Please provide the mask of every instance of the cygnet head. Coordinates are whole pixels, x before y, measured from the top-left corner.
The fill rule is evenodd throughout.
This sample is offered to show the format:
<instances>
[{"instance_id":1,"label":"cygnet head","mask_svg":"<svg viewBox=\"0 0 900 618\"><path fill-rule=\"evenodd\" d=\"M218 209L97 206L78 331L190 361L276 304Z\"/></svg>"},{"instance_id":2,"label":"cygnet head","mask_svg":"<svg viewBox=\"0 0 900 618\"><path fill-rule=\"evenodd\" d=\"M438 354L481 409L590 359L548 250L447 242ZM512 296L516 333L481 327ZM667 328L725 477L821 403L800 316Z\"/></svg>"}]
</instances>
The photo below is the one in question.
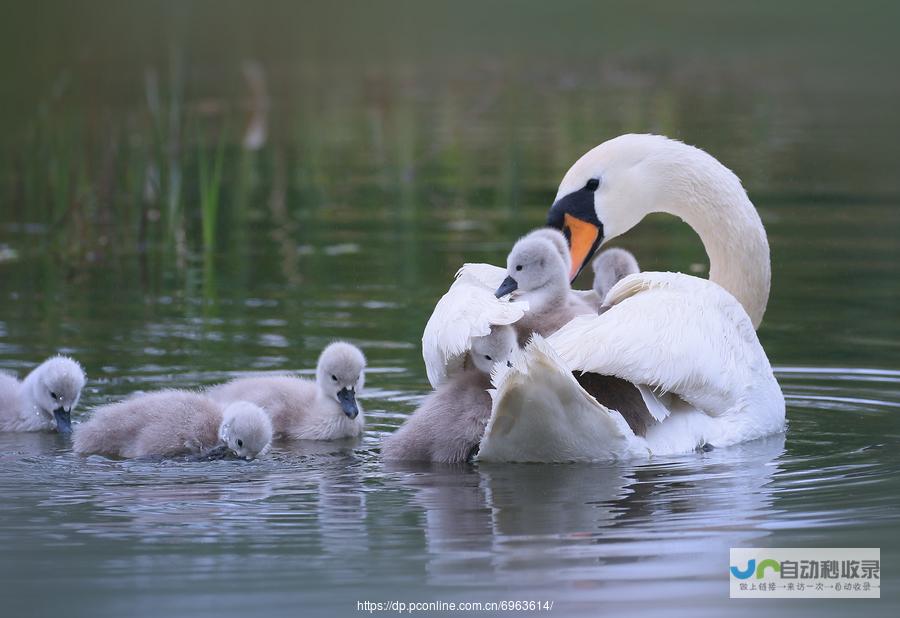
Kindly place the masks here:
<instances>
[{"instance_id":1,"label":"cygnet head","mask_svg":"<svg viewBox=\"0 0 900 618\"><path fill-rule=\"evenodd\" d=\"M366 365L366 358L359 349L351 344L344 342L334 342L324 349L319 358L317 365L316 380L321 393L325 396L338 402L344 414L351 419L355 419L359 413L359 409L356 399L357 393L361 391L364 385L364 372Z\"/></svg>"},{"instance_id":2,"label":"cygnet head","mask_svg":"<svg viewBox=\"0 0 900 618\"><path fill-rule=\"evenodd\" d=\"M546 287L550 289L568 288L568 265L559 248L559 239L564 243L565 239L560 232L545 228L526 235L515 244L507 259L507 277L495 293L498 298L517 290L527 293ZM550 239L553 233L560 237L555 241Z\"/></svg>"},{"instance_id":3,"label":"cygnet head","mask_svg":"<svg viewBox=\"0 0 900 618\"><path fill-rule=\"evenodd\" d=\"M529 233L526 237L533 238L543 238L553 243L563 259L567 264L570 262L570 249L565 236L558 230L548 227L540 228Z\"/></svg>"},{"instance_id":4,"label":"cygnet head","mask_svg":"<svg viewBox=\"0 0 900 618\"><path fill-rule=\"evenodd\" d=\"M56 356L47 360L34 370L26 379L32 389L30 393L39 413L46 416L60 433L71 433L71 411L78 403L86 378L81 366L73 359L63 356Z\"/></svg>"},{"instance_id":5,"label":"cygnet head","mask_svg":"<svg viewBox=\"0 0 900 618\"><path fill-rule=\"evenodd\" d=\"M476 368L483 373L490 374L493 367L496 363L503 363L511 367L511 358L517 347L516 331L510 326L493 325L489 335L473 338L471 349L469 354Z\"/></svg>"},{"instance_id":6,"label":"cygnet head","mask_svg":"<svg viewBox=\"0 0 900 618\"><path fill-rule=\"evenodd\" d=\"M640 272L639 266L635 257L629 251L619 248L611 248L600 253L594 260L592 264L594 275L593 289L602 301L613 286L626 276Z\"/></svg>"},{"instance_id":7,"label":"cygnet head","mask_svg":"<svg viewBox=\"0 0 900 618\"><path fill-rule=\"evenodd\" d=\"M258 406L252 403L244 401L238 401L227 406L223 412L223 421L219 431L219 438L228 450L243 459L252 460L261 454L270 445L273 434L272 424L267 414Z\"/></svg>"}]
</instances>

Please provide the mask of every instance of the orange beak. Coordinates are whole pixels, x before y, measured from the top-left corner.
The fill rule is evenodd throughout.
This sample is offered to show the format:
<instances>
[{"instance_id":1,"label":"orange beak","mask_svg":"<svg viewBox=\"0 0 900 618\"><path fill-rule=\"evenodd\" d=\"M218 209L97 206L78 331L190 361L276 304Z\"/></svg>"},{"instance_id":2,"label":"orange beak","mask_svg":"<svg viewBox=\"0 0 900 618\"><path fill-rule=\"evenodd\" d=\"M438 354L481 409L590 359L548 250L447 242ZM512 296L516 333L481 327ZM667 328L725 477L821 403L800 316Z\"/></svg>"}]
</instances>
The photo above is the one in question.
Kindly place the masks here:
<instances>
[{"instance_id":1,"label":"orange beak","mask_svg":"<svg viewBox=\"0 0 900 618\"><path fill-rule=\"evenodd\" d=\"M596 249L599 239L600 229L595 225L565 213L563 228L570 240L570 250L571 260L570 281L574 281L586 262Z\"/></svg>"}]
</instances>

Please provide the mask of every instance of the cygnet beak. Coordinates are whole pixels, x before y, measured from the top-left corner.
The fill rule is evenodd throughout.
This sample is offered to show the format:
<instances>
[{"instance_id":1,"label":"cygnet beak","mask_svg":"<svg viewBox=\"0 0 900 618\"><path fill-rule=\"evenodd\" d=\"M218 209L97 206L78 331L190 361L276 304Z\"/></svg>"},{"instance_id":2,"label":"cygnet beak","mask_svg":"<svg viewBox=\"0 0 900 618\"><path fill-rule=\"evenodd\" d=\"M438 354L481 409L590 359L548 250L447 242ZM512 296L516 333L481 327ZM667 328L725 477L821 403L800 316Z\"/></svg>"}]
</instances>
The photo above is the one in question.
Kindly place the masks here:
<instances>
[{"instance_id":1,"label":"cygnet beak","mask_svg":"<svg viewBox=\"0 0 900 618\"><path fill-rule=\"evenodd\" d=\"M337 397L343 412L351 419L355 419L359 412L358 406L355 397L354 389L345 387L337 393Z\"/></svg>"},{"instance_id":2,"label":"cygnet beak","mask_svg":"<svg viewBox=\"0 0 900 618\"><path fill-rule=\"evenodd\" d=\"M60 407L53 411L54 418L56 422L56 428L59 433L63 434L67 434L71 433L71 408L67 409Z\"/></svg>"},{"instance_id":3,"label":"cygnet beak","mask_svg":"<svg viewBox=\"0 0 900 618\"><path fill-rule=\"evenodd\" d=\"M496 298L500 298L518 289L518 285L517 281L510 276L507 276L501 284L495 293Z\"/></svg>"},{"instance_id":4,"label":"cygnet beak","mask_svg":"<svg viewBox=\"0 0 900 618\"><path fill-rule=\"evenodd\" d=\"M230 455L231 455L231 451L226 443L220 443L197 457L197 460L202 461L211 461L224 459Z\"/></svg>"}]
</instances>

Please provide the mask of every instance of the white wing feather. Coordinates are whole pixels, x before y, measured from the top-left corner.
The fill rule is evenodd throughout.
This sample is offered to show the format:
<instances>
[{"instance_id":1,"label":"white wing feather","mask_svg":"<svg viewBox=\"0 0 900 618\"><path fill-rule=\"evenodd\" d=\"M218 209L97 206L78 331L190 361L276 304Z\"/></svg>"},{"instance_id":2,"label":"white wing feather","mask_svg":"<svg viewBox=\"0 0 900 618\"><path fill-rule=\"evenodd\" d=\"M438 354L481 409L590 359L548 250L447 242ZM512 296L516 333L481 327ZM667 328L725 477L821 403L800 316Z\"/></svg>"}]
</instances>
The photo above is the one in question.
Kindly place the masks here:
<instances>
[{"instance_id":1,"label":"white wing feather","mask_svg":"<svg viewBox=\"0 0 900 618\"><path fill-rule=\"evenodd\" d=\"M714 416L732 409L739 404L748 387L771 375L771 369L748 316L736 299L714 282L678 273L650 273L631 274L614 286L604 300L609 309L599 316L579 316L549 337L548 341L571 369L617 376L638 385L646 385L658 394L674 393L693 406Z\"/></svg>"},{"instance_id":2,"label":"white wing feather","mask_svg":"<svg viewBox=\"0 0 900 618\"><path fill-rule=\"evenodd\" d=\"M645 440L634 435L621 414L602 405L579 385L568 368L543 338L536 334L518 358L514 359L512 368L495 367L492 416L486 428L477 457L478 461L511 462L540 462L607 461L650 456L650 451Z\"/></svg>"},{"instance_id":3,"label":"white wing feather","mask_svg":"<svg viewBox=\"0 0 900 618\"><path fill-rule=\"evenodd\" d=\"M605 301L611 306L604 314L577 317L545 340L535 336L509 369L496 370L493 411L477 459L485 461L594 461L689 452L704 443L725 446L784 430L784 398L746 312L734 298L714 283L676 273L644 273L626 277L609 292ZM637 385L657 423L650 426L645 437L636 436L619 413L605 407L579 386L571 371L586 371L617 376Z\"/></svg>"},{"instance_id":4,"label":"white wing feather","mask_svg":"<svg viewBox=\"0 0 900 618\"><path fill-rule=\"evenodd\" d=\"M425 328L422 339L422 349L428 378L433 387L437 387L449 375L462 364L465 355L471 347L472 338L490 334L490 326L512 324L521 318L528 309L528 303L523 301L512 302L507 299L497 299L494 294L506 275L505 269L486 264L466 264L457 272L456 279L448 291L438 302Z\"/></svg>"}]
</instances>

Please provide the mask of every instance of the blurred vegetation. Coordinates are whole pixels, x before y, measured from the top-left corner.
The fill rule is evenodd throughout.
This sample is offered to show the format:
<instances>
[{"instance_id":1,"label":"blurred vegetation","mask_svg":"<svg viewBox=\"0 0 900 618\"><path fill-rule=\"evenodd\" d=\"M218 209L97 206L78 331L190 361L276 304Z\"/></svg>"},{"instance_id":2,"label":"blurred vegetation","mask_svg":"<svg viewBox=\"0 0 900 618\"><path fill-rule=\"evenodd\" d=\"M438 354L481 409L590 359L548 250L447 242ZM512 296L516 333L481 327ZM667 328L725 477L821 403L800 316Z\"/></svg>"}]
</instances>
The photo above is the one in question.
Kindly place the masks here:
<instances>
[{"instance_id":1,"label":"blurred vegetation","mask_svg":"<svg viewBox=\"0 0 900 618\"><path fill-rule=\"evenodd\" d=\"M810 4L692 2L684 5L569 2L552 7L536 1L429 5L414 2L268 3L262 8L239 2L23 2L10 5L2 36L4 80L2 214L5 221L46 226L50 241L75 261L136 252L161 243L173 259L214 247L215 239L254 220L269 219L273 170L282 168L286 214L341 212L365 190L365 201L401 219L429 216L467 217L473 208L506 216L524 206L544 208L562 171L587 147L623 131L657 131L698 143L727 161L735 159L750 190L791 191L797 180L827 192L897 193L897 177L870 166L896 157L867 157L866 169L848 168L864 148L897 154L895 141L870 136L864 145L852 143L853 116L863 111L881 117L886 130L899 128L896 114L898 45L888 18L873 18L875 8L897 15L893 4ZM852 110L835 128L833 116ZM809 115L798 128L790 116ZM800 132L823 132L814 141Z\"/></svg>"},{"instance_id":2,"label":"blurred vegetation","mask_svg":"<svg viewBox=\"0 0 900 618\"><path fill-rule=\"evenodd\" d=\"M95 314L112 286L119 294L165 298L172 289L209 301L250 296L260 284L296 290L302 282L307 294L351 295L368 285L384 285L386 303L400 290L418 290L411 300L423 316L461 262L483 260L499 262L515 236L542 222L562 174L586 149L622 132L659 132L704 147L740 174L763 216L772 238L776 289L787 312L797 278L815 287L818 267L834 247L805 243L820 225L852 231L852 241L897 257L900 133L900 41L895 32L900 5L889 2L598 2L291 2L52 0L6 2L0 33L0 257L0 281L10 313L21 310L15 299L28 298L43 307L42 322L52 324L66 295L85 294L84 314ZM628 237L646 268L703 269L703 249L671 219L652 219ZM898 299L879 283L896 274L880 261L849 283L886 301ZM399 318L392 328L413 342L422 329ZM845 324L854 308L835 307L834 321ZM220 303L202 310L213 318Z\"/></svg>"}]
</instances>

